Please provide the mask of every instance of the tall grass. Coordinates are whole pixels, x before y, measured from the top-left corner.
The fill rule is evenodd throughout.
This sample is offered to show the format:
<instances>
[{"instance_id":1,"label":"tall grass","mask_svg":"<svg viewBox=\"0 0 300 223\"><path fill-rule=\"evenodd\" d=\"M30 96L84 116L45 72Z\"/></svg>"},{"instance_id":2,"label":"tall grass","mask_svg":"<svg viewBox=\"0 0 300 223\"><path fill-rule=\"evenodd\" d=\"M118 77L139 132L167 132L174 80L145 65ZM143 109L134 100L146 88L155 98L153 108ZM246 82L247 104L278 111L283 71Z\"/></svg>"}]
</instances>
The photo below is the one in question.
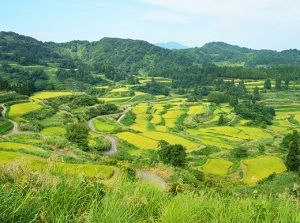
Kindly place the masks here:
<instances>
[{"instance_id":1,"label":"tall grass","mask_svg":"<svg viewBox=\"0 0 300 223\"><path fill-rule=\"evenodd\" d=\"M71 176L58 172L53 175L51 171L40 173L27 171L26 167L11 166L0 168L0 222L101 222L105 223L118 222L156 222L165 223L228 222L300 222L300 206L289 196L279 198L274 196L246 195L240 195L220 194L211 190L204 189L195 193L185 191L175 196L144 181L130 181L123 173L119 173L119 177L112 178L106 187L101 181L89 180L82 177Z\"/></svg>"}]
</instances>

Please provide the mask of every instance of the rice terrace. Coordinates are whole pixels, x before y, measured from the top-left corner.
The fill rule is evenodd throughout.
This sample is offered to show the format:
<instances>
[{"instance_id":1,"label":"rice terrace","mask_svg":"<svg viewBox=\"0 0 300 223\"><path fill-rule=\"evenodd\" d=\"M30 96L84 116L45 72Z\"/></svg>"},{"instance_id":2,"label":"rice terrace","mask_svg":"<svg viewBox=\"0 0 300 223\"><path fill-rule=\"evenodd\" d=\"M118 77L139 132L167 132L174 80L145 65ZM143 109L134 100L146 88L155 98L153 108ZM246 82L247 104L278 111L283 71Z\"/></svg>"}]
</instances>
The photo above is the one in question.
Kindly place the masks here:
<instances>
[{"instance_id":1,"label":"rice terrace","mask_svg":"<svg viewBox=\"0 0 300 223\"><path fill-rule=\"evenodd\" d=\"M136 40L110 39L93 43L77 41L62 44L39 42L17 34L0 32L0 101L1 105L0 132L0 222L300 222L300 180L299 176L300 156L299 146L300 116L300 67L289 64L300 58L298 51L287 54L276 52L277 57L288 57L284 61L293 61L287 64L262 65L259 59L264 56L266 61L272 62L272 53L257 51L219 43L211 43L200 49L169 50ZM15 56L14 42L26 48L26 44L33 44L40 54L38 60L31 51L32 58L20 50L21 57ZM228 59L229 52L236 56L235 60ZM207 60L199 60L205 56ZM288 58L292 54L294 59Z\"/></svg>"}]
</instances>

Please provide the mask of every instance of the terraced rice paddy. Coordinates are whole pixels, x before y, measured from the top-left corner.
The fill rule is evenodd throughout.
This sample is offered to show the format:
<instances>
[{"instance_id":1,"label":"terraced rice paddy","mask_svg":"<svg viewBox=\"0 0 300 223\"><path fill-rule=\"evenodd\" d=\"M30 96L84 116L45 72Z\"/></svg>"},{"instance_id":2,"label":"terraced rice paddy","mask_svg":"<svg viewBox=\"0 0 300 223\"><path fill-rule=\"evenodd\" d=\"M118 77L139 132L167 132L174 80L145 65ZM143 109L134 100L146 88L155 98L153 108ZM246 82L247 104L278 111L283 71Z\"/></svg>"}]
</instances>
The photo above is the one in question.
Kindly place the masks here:
<instances>
[{"instance_id":1,"label":"terraced rice paddy","mask_svg":"<svg viewBox=\"0 0 300 223\"><path fill-rule=\"evenodd\" d=\"M144 136L157 140L164 140L171 144L181 144L187 148L188 149L194 149L199 147L200 146L199 144L188 140L184 138L173 134L160 132L153 132L149 131L142 134Z\"/></svg>"},{"instance_id":2,"label":"terraced rice paddy","mask_svg":"<svg viewBox=\"0 0 300 223\"><path fill-rule=\"evenodd\" d=\"M229 161L221 159L208 159L206 163L202 166L203 171L207 173L213 174L220 175L224 176L228 174L229 167L230 168L233 164L233 163Z\"/></svg>"},{"instance_id":3,"label":"terraced rice paddy","mask_svg":"<svg viewBox=\"0 0 300 223\"><path fill-rule=\"evenodd\" d=\"M35 110L42 108L42 106L36 102L29 102L25 103L15 104L10 107L10 110L8 116L12 119L16 121L20 121L23 120L19 117L21 116Z\"/></svg>"},{"instance_id":4,"label":"terraced rice paddy","mask_svg":"<svg viewBox=\"0 0 300 223\"><path fill-rule=\"evenodd\" d=\"M177 120L179 116L183 114L183 112L179 110L168 110L168 112L162 116L165 120L165 126L170 127L168 128L173 128L175 127L175 123ZM173 107L172 109L174 109Z\"/></svg>"},{"instance_id":5,"label":"terraced rice paddy","mask_svg":"<svg viewBox=\"0 0 300 223\"><path fill-rule=\"evenodd\" d=\"M125 97L111 98L107 98L101 97L103 98L98 98L98 100L102 100L106 102L120 102L127 101L132 98L130 97Z\"/></svg>"},{"instance_id":6,"label":"terraced rice paddy","mask_svg":"<svg viewBox=\"0 0 300 223\"><path fill-rule=\"evenodd\" d=\"M37 93L30 98L35 99L45 99L61 96L65 96L70 95L73 93L66 91L62 91L60 92L41 92Z\"/></svg>"},{"instance_id":7,"label":"terraced rice paddy","mask_svg":"<svg viewBox=\"0 0 300 223\"><path fill-rule=\"evenodd\" d=\"M188 114L191 115L202 114L206 112L206 110L204 106L200 105L201 106L193 106L189 107L189 109Z\"/></svg>"},{"instance_id":8,"label":"terraced rice paddy","mask_svg":"<svg viewBox=\"0 0 300 223\"><path fill-rule=\"evenodd\" d=\"M38 147L31 145L21 143L9 142L0 142L0 148L7 150L17 151L21 151L34 152L44 152L46 151Z\"/></svg>"},{"instance_id":9,"label":"terraced rice paddy","mask_svg":"<svg viewBox=\"0 0 300 223\"><path fill-rule=\"evenodd\" d=\"M273 173L278 173L282 172L286 170L286 168L283 162L280 158L271 156L260 156L262 157L258 157L251 159L247 159L242 161L247 167L247 175L244 180L247 184L253 185L254 184L258 181L268 176Z\"/></svg>"},{"instance_id":10,"label":"terraced rice paddy","mask_svg":"<svg viewBox=\"0 0 300 223\"><path fill-rule=\"evenodd\" d=\"M45 159L32 155L15 152L4 151L0 151L0 165L15 164L24 165L34 170L41 170L46 167L47 163Z\"/></svg>"},{"instance_id":11,"label":"terraced rice paddy","mask_svg":"<svg viewBox=\"0 0 300 223\"><path fill-rule=\"evenodd\" d=\"M147 137L142 136L138 134L136 134L129 132L124 132L116 134L118 138L120 138L127 141L128 142L141 149L157 149L157 141L149 138Z\"/></svg>"},{"instance_id":12,"label":"terraced rice paddy","mask_svg":"<svg viewBox=\"0 0 300 223\"><path fill-rule=\"evenodd\" d=\"M66 134L66 129L62 127L50 127L43 129L40 133L47 136L61 136Z\"/></svg>"},{"instance_id":13,"label":"terraced rice paddy","mask_svg":"<svg viewBox=\"0 0 300 223\"><path fill-rule=\"evenodd\" d=\"M114 125L110 124L109 124L98 119L97 119L95 120L94 120L93 124L96 130L102 132L106 132L110 133L114 131L116 127Z\"/></svg>"},{"instance_id":14,"label":"terraced rice paddy","mask_svg":"<svg viewBox=\"0 0 300 223\"><path fill-rule=\"evenodd\" d=\"M126 88L115 88L117 89L112 89L111 92L126 92L130 90Z\"/></svg>"},{"instance_id":15,"label":"terraced rice paddy","mask_svg":"<svg viewBox=\"0 0 300 223\"><path fill-rule=\"evenodd\" d=\"M201 140L203 139L203 136L210 137L210 138L218 136L217 137L217 138L229 140L234 141L244 140L249 139L254 140L260 138L272 138L273 136L269 133L262 130L258 128L250 127L242 127L244 126L239 127L221 126L216 126L218 127L201 128L194 130L196 129L191 129L187 130L187 132L193 135L199 135Z\"/></svg>"},{"instance_id":16,"label":"terraced rice paddy","mask_svg":"<svg viewBox=\"0 0 300 223\"><path fill-rule=\"evenodd\" d=\"M153 117L150 122L154 124L157 124L161 122L162 121L162 117L159 115L153 115Z\"/></svg>"}]
</instances>

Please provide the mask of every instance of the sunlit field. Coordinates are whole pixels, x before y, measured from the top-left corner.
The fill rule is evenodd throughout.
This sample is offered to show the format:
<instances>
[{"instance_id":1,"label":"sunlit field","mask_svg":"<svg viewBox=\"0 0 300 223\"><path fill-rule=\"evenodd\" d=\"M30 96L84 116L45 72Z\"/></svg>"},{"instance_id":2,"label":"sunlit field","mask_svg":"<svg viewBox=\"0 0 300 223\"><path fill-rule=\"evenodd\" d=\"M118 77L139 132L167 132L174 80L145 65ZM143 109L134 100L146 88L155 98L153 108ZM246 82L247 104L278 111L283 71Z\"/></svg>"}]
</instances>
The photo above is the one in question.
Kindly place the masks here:
<instances>
[{"instance_id":1,"label":"sunlit field","mask_svg":"<svg viewBox=\"0 0 300 223\"><path fill-rule=\"evenodd\" d=\"M28 102L26 103L15 104L10 107L10 110L8 116L12 119L16 121L18 121L23 120L19 117L30 112L38 109L42 107L41 105L36 102Z\"/></svg>"},{"instance_id":2,"label":"sunlit field","mask_svg":"<svg viewBox=\"0 0 300 223\"><path fill-rule=\"evenodd\" d=\"M56 97L61 96L65 96L73 94L70 92L65 91L64 93L64 91L58 92L51 92L43 91L45 92L40 92L35 94L30 98L35 99L44 99Z\"/></svg>"},{"instance_id":3,"label":"sunlit field","mask_svg":"<svg viewBox=\"0 0 300 223\"><path fill-rule=\"evenodd\" d=\"M204 106L191 106L189 109L188 114L191 115L197 114L201 114L206 112L206 110Z\"/></svg>"},{"instance_id":4,"label":"sunlit field","mask_svg":"<svg viewBox=\"0 0 300 223\"><path fill-rule=\"evenodd\" d=\"M102 132L107 132L109 133L114 131L116 127L115 126L102 121L98 119L94 120L93 124L96 130Z\"/></svg>"},{"instance_id":5,"label":"sunlit field","mask_svg":"<svg viewBox=\"0 0 300 223\"><path fill-rule=\"evenodd\" d=\"M27 144L20 143L8 142L0 142L0 148L7 150L18 151L22 150L20 151L37 152L45 152L44 150L35 146Z\"/></svg>"},{"instance_id":6,"label":"sunlit field","mask_svg":"<svg viewBox=\"0 0 300 223\"><path fill-rule=\"evenodd\" d=\"M127 141L128 142L141 149L156 149L157 147L157 141L140 135L128 132L124 132L116 134L118 138L120 138Z\"/></svg>"},{"instance_id":7,"label":"sunlit field","mask_svg":"<svg viewBox=\"0 0 300 223\"><path fill-rule=\"evenodd\" d=\"M228 174L229 167L230 168L233 164L233 163L229 161L221 159L208 159L206 163L202 166L203 171L212 174L220 175L224 176Z\"/></svg>"},{"instance_id":8,"label":"sunlit field","mask_svg":"<svg viewBox=\"0 0 300 223\"><path fill-rule=\"evenodd\" d=\"M286 170L286 168L283 162L280 158L271 156L263 156L259 157L253 158L243 160L243 162L247 167L247 175L244 180L247 184L253 185L254 184L258 181L268 176L273 173L278 173L282 172Z\"/></svg>"},{"instance_id":9,"label":"sunlit field","mask_svg":"<svg viewBox=\"0 0 300 223\"><path fill-rule=\"evenodd\" d=\"M44 135L51 136L61 136L66 134L66 129L62 127L49 127L44 129L40 132L40 133Z\"/></svg>"},{"instance_id":10,"label":"sunlit field","mask_svg":"<svg viewBox=\"0 0 300 223\"><path fill-rule=\"evenodd\" d=\"M201 145L196 143L195 143L183 138L184 137L177 136L173 134L160 132L153 132L149 131L142 134L144 136L146 136L153 139L158 140L164 140L171 144L181 144L187 148L188 149L194 149L199 147Z\"/></svg>"}]
</instances>

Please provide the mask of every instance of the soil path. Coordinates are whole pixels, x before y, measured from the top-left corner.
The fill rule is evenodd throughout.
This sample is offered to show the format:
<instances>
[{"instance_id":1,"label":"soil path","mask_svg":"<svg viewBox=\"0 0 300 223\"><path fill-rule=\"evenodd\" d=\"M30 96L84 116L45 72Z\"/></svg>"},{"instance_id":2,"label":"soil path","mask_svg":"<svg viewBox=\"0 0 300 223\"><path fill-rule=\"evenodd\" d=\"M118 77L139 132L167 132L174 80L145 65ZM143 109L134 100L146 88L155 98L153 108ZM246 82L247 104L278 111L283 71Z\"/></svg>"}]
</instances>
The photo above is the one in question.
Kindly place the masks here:
<instances>
[{"instance_id":1,"label":"soil path","mask_svg":"<svg viewBox=\"0 0 300 223\"><path fill-rule=\"evenodd\" d=\"M7 117L6 115L7 109L4 104L1 104L1 105L3 109L1 115L4 117L13 124L13 128L11 132L12 133L5 134L1 136L3 137L7 137L18 134L36 134L32 132L22 132L18 130L18 123L8 118Z\"/></svg>"},{"instance_id":2,"label":"soil path","mask_svg":"<svg viewBox=\"0 0 300 223\"><path fill-rule=\"evenodd\" d=\"M104 155L113 155L117 154L117 141L115 137L108 135L105 137L109 140L110 144L110 150L106 152L103 152ZM91 130L91 131L96 132L101 134L105 134L102 132L100 132L96 130L94 124L93 126L93 121L97 119L99 117L94 117L96 118L93 118L88 121L88 125Z\"/></svg>"},{"instance_id":3,"label":"soil path","mask_svg":"<svg viewBox=\"0 0 300 223\"><path fill-rule=\"evenodd\" d=\"M108 155L109 156L117 154L117 141L115 137L110 135L106 135L106 137L109 141L111 146L110 145L110 150L106 152L103 152L104 155ZM96 132L101 134L105 134L105 133L97 131L94 125L93 124L94 120L95 120L99 117L94 117L96 118L93 118L88 121L88 125L91 130L91 131ZM132 109L132 107L128 107L123 111L121 116L120 117L117 121L119 123L126 114L128 112Z\"/></svg>"},{"instance_id":4,"label":"soil path","mask_svg":"<svg viewBox=\"0 0 300 223\"><path fill-rule=\"evenodd\" d=\"M118 122L119 122L125 117L126 113L130 111L133 107L129 107L127 108L123 111L121 116L120 117L117 121Z\"/></svg>"}]
</instances>

